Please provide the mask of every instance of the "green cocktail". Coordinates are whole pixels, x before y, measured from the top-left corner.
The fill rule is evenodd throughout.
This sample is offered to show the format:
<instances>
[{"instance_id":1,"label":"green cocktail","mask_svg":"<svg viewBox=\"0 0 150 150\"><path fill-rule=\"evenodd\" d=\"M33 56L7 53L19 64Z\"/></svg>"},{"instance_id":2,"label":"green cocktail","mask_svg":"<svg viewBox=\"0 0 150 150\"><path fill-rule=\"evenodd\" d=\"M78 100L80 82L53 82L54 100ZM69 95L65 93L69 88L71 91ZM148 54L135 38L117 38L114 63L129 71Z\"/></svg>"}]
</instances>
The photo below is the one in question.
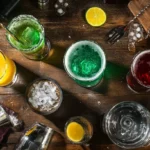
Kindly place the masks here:
<instances>
[{"instance_id":1,"label":"green cocktail","mask_svg":"<svg viewBox=\"0 0 150 150\"><path fill-rule=\"evenodd\" d=\"M103 77L104 72L106 64L106 60L105 55L101 47L95 43L90 41L80 41L70 46L66 53L64 57L64 65L65 69L70 76L80 85L86 87L90 87L95 85L100 82Z\"/></svg>"},{"instance_id":2,"label":"green cocktail","mask_svg":"<svg viewBox=\"0 0 150 150\"><path fill-rule=\"evenodd\" d=\"M43 26L42 26L36 18L30 15L19 15L19 16L15 18L8 24L7 29L11 31L19 41L18 41L11 36L11 35L7 33L6 35L7 39L12 46L22 52L27 58L36 60L40 60L46 57L49 53L50 48L50 44L48 40L45 40L45 34Z\"/></svg>"}]
</instances>

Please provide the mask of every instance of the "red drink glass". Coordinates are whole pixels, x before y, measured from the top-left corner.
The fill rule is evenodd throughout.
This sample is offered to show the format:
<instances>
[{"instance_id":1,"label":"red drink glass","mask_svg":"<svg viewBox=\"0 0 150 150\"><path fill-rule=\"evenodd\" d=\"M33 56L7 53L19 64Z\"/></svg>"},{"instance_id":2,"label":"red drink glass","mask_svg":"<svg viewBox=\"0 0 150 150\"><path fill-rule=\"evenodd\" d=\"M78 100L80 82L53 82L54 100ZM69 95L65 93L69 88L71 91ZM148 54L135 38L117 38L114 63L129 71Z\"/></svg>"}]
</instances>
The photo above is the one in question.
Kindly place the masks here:
<instances>
[{"instance_id":1,"label":"red drink glass","mask_svg":"<svg viewBox=\"0 0 150 150\"><path fill-rule=\"evenodd\" d=\"M150 50L147 50L143 51L139 53L135 56L131 66L131 70L130 71L127 75L126 78L128 86L131 90L137 93L143 92L147 92L150 91Z\"/></svg>"}]
</instances>

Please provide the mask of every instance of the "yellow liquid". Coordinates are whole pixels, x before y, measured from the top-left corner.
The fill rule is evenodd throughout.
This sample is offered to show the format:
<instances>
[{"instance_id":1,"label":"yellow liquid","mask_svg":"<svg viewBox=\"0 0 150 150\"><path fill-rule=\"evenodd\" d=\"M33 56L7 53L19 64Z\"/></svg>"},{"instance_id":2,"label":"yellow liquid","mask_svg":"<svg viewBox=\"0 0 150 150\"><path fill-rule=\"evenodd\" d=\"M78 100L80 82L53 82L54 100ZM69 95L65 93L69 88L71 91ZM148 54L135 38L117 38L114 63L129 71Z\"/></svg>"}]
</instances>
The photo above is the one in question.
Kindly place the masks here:
<instances>
[{"instance_id":1,"label":"yellow liquid","mask_svg":"<svg viewBox=\"0 0 150 150\"><path fill-rule=\"evenodd\" d=\"M15 76L16 72L16 67L14 62L5 56L0 52L0 86L6 86L12 83L13 80Z\"/></svg>"},{"instance_id":2,"label":"yellow liquid","mask_svg":"<svg viewBox=\"0 0 150 150\"><path fill-rule=\"evenodd\" d=\"M85 132L83 128L79 123L75 122L71 122L67 127L66 132L67 135L70 140L74 142L79 142L84 138Z\"/></svg>"}]
</instances>

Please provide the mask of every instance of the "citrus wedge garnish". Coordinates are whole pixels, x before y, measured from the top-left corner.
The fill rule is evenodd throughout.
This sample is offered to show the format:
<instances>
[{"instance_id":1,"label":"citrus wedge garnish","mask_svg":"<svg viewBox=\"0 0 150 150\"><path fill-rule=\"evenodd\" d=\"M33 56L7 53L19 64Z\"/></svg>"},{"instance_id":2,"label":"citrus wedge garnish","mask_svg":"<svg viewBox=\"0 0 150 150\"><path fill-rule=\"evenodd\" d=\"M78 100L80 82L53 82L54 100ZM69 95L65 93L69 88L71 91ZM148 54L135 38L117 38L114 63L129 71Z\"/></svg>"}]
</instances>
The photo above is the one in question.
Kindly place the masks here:
<instances>
[{"instance_id":1,"label":"citrus wedge garnish","mask_svg":"<svg viewBox=\"0 0 150 150\"><path fill-rule=\"evenodd\" d=\"M101 8L97 7L92 7L88 9L86 13L86 19L88 23L92 26L97 27L103 25L106 21L106 14Z\"/></svg>"}]
</instances>

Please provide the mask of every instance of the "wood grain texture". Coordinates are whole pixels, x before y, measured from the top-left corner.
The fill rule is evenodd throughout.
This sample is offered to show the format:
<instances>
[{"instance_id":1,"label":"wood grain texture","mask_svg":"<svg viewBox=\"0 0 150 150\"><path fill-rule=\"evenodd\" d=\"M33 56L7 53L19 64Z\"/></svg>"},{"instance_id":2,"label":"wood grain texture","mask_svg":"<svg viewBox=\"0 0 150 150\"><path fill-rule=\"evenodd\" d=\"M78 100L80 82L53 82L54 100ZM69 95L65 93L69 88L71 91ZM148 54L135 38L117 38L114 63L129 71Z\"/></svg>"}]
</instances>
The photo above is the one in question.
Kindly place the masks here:
<instances>
[{"instance_id":1,"label":"wood grain texture","mask_svg":"<svg viewBox=\"0 0 150 150\"><path fill-rule=\"evenodd\" d=\"M26 59L22 54L10 46L5 37L5 32L0 28L0 48L7 55L16 62L18 70L18 79L17 84L9 88L0 88L0 102L4 105L19 113L20 117L25 123L25 129L37 121L41 122L53 128L57 131L64 135L62 132L66 121L72 116L81 115L87 111L97 112L98 116L98 120L99 124L97 126L98 130L90 143L90 150L124 150L112 144L108 138L103 132L100 126L100 122L104 113L105 113L115 104L122 101L131 101L131 100L139 102L150 110L149 98L150 98L149 94L137 95L131 92L127 87L125 78L131 64L133 57L127 50L127 37L125 37L118 43L111 46L106 43L104 39L107 32L113 27L126 24L132 17L126 5L105 5L96 0L91 1L87 0L82 1L76 0L72 1L68 11L66 15L61 17L57 16L54 9L55 0L50 1L48 10L40 10L37 6L36 0L22 0L20 6L11 14L10 19L19 14L29 14L33 15L40 20L41 23L44 27L46 32L46 36L50 39L52 46L49 58L48 58L43 61L34 61ZM95 87L88 89L79 86L65 73L63 66L63 57L66 50L71 44L77 41L86 39L94 41L101 45L103 48L107 58L107 65L103 82ZM35 79L40 77L49 77L55 79L61 86L64 94L63 103L57 112L49 116L45 117L32 111L26 101L25 95L26 87ZM104 9L107 14L107 21L103 26L96 28L91 27L86 23L84 15L86 10L93 6L98 6ZM56 132L49 146L48 150L86 150L87 148L71 144ZM9 150L14 149L15 145L18 141L22 133L11 133L1 146L0 149L5 150ZM149 40L141 42L137 46L137 50L143 50L149 48ZM145 148L137 149L135 150L149 150L150 146ZM3 23L7 26L7 21ZM118 67L121 70L118 72Z\"/></svg>"},{"instance_id":2,"label":"wood grain texture","mask_svg":"<svg viewBox=\"0 0 150 150\"><path fill-rule=\"evenodd\" d=\"M150 1L148 0L132 0L128 5L129 8L135 17L138 13L139 13L141 9L143 9L146 5L150 3ZM149 23L150 17L150 8L147 8L149 9L145 11L142 15L138 17L139 22L140 22L145 30L146 31L150 30L150 21Z\"/></svg>"}]
</instances>

